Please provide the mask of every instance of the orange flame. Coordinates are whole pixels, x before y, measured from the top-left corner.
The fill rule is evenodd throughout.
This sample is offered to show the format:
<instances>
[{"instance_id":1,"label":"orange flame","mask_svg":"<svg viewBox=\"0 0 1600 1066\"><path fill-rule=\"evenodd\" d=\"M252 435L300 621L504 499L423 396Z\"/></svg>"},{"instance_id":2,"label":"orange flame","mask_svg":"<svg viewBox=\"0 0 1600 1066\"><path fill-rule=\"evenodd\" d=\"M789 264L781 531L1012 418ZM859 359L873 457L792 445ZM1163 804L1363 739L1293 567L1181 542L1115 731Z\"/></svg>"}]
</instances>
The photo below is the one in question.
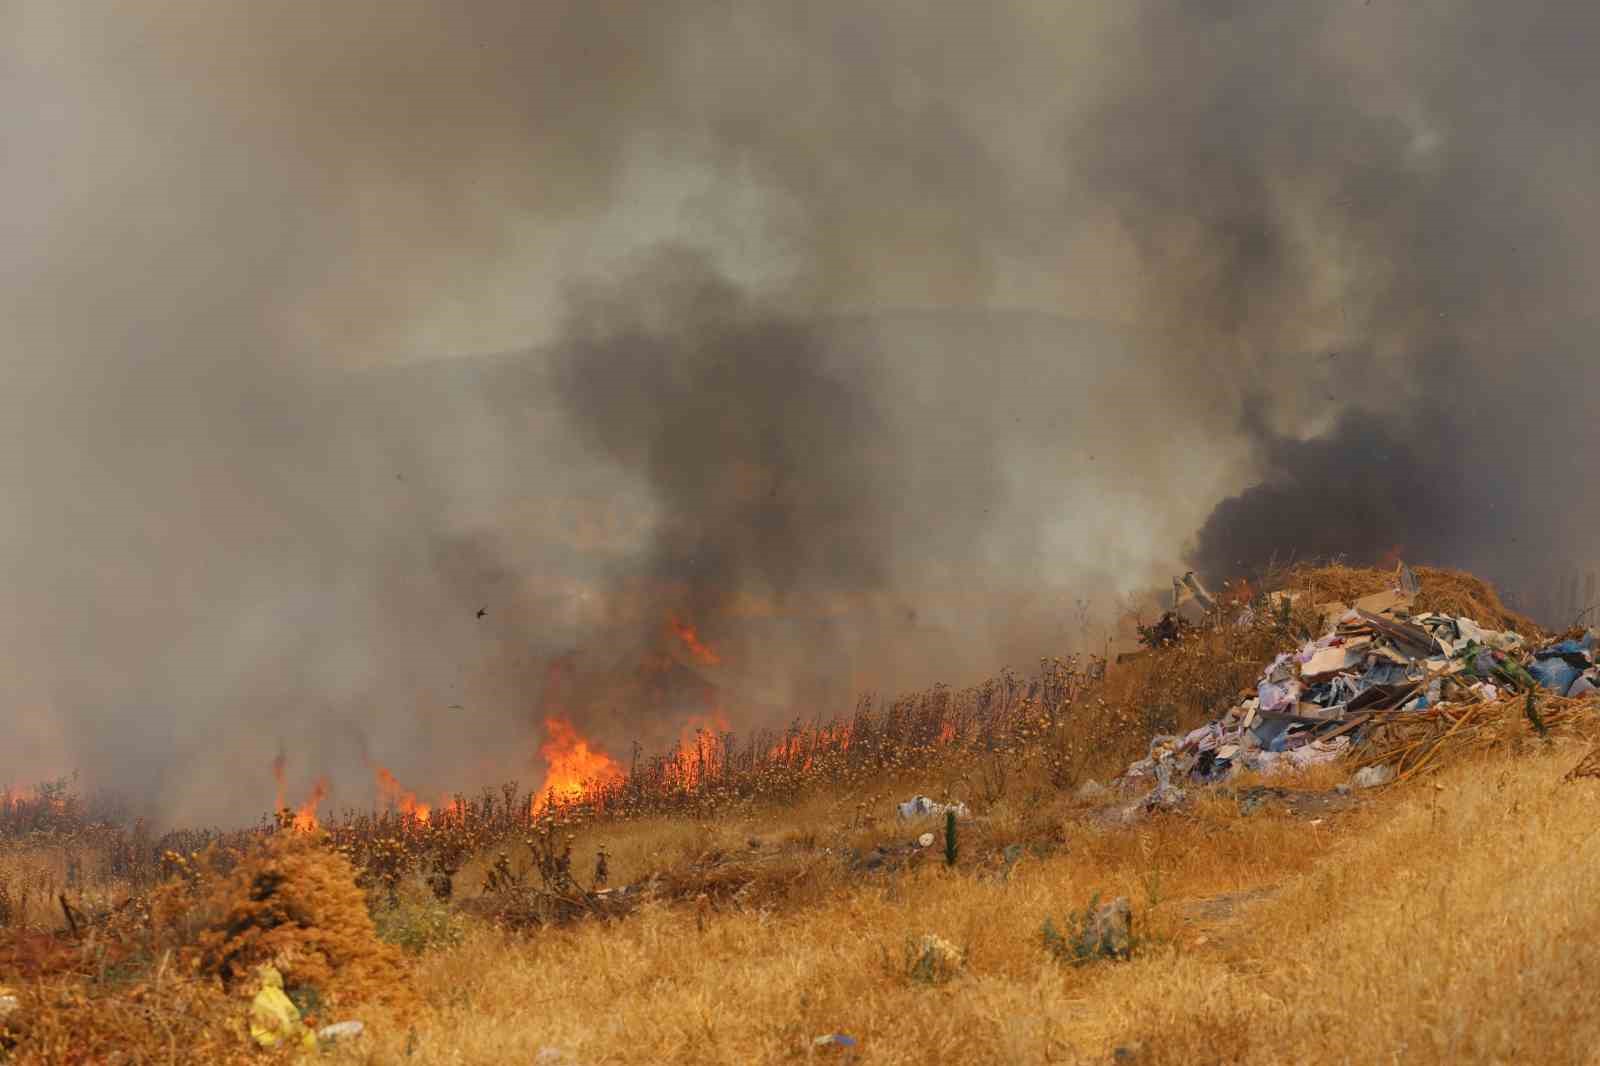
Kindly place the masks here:
<instances>
[{"instance_id":1,"label":"orange flame","mask_svg":"<svg viewBox=\"0 0 1600 1066\"><path fill-rule=\"evenodd\" d=\"M696 663L711 666L718 665L722 660L716 651L701 641L695 626L672 616L669 620L669 626L683 644Z\"/></svg>"},{"instance_id":2,"label":"orange flame","mask_svg":"<svg viewBox=\"0 0 1600 1066\"><path fill-rule=\"evenodd\" d=\"M817 755L833 752L841 753L848 751L853 739L853 725L849 723L836 723L828 726L813 726L796 728L769 750L767 759L792 767L797 767L802 773L810 771L814 767Z\"/></svg>"},{"instance_id":3,"label":"orange flame","mask_svg":"<svg viewBox=\"0 0 1600 1066\"><path fill-rule=\"evenodd\" d=\"M709 779L718 775L725 760L725 735L730 728L728 720L720 709L713 709L708 715L691 715L680 731L680 741L673 760L678 781L686 790L698 789Z\"/></svg>"},{"instance_id":4,"label":"orange flame","mask_svg":"<svg viewBox=\"0 0 1600 1066\"><path fill-rule=\"evenodd\" d=\"M544 781L533 800L533 813L538 813L552 803L569 803L582 800L594 786L609 783L624 775L621 766L607 754L591 748L589 743L566 718L551 715L544 720L547 738L539 749L548 769Z\"/></svg>"},{"instance_id":5,"label":"orange flame","mask_svg":"<svg viewBox=\"0 0 1600 1066\"><path fill-rule=\"evenodd\" d=\"M418 801L415 793L404 789L398 781L388 769L380 765L374 765L376 782L385 800L403 814L424 823L428 822L431 812L431 806Z\"/></svg>"},{"instance_id":6,"label":"orange flame","mask_svg":"<svg viewBox=\"0 0 1600 1066\"><path fill-rule=\"evenodd\" d=\"M940 745L948 744L956 739L957 732L956 723L952 720L946 720L941 726L937 743Z\"/></svg>"},{"instance_id":7,"label":"orange flame","mask_svg":"<svg viewBox=\"0 0 1600 1066\"><path fill-rule=\"evenodd\" d=\"M328 783L326 778L318 778L314 784L311 796L307 801L295 814L292 821L293 828L297 830L311 830L317 828L319 824L316 813L316 809L327 793Z\"/></svg>"},{"instance_id":8,"label":"orange flame","mask_svg":"<svg viewBox=\"0 0 1600 1066\"><path fill-rule=\"evenodd\" d=\"M1394 545L1382 557L1379 564L1382 569L1396 569L1402 560L1404 547L1400 545Z\"/></svg>"}]
</instances>

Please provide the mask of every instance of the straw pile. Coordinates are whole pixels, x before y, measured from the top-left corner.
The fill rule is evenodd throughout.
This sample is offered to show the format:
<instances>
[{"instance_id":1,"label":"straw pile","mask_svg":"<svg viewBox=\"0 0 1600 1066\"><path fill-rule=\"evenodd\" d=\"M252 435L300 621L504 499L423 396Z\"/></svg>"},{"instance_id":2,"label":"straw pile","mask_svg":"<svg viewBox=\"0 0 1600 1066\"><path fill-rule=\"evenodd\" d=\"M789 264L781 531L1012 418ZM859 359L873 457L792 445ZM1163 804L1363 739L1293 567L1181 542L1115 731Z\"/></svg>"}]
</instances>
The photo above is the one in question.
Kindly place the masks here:
<instances>
[{"instance_id":1,"label":"straw pile","mask_svg":"<svg viewBox=\"0 0 1600 1066\"><path fill-rule=\"evenodd\" d=\"M1532 620L1505 606L1492 584L1463 571L1418 566L1414 571L1421 589L1411 609L1416 613L1435 613L1468 618L1487 628L1513 631L1536 640L1542 631ZM1310 591L1316 602L1352 604L1357 599L1393 588L1397 579L1393 570L1329 565L1298 567L1287 572L1278 583L1281 588Z\"/></svg>"}]
</instances>

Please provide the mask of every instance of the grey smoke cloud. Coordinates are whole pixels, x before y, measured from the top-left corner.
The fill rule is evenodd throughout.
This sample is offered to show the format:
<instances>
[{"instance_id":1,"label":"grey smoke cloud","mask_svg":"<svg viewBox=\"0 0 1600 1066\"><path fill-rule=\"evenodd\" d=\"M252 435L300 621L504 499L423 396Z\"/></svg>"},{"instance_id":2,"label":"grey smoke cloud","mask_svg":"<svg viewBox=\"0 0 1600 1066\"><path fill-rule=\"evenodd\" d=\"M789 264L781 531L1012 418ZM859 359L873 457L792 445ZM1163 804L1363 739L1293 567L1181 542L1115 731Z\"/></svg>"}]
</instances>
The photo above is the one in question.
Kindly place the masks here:
<instances>
[{"instance_id":1,"label":"grey smoke cloud","mask_svg":"<svg viewBox=\"0 0 1600 1066\"><path fill-rule=\"evenodd\" d=\"M371 802L369 758L423 792L538 774L540 695L551 657L570 653L589 679L583 724L613 746L675 737L679 707L628 697L668 613L687 612L728 654L718 681L765 713L823 710L852 690L961 680L1097 638L1075 601L1100 618L1187 555L1219 570L1313 539L1357 553L1408 541L1530 587L1549 576L1527 562L1579 551L1590 509L1573 490L1591 443L1585 297L1593 283L1588 9L1545 5L996 4L935 10L916 5L354 1L337 4L16 2L1 15L0 304L8 324L0 479L13 505L0 542L10 587L0 780L76 768L167 819L251 818L271 797L270 758L287 751L293 798L327 773L336 804ZM1388 478L1370 521L1320 519L1329 479Z\"/></svg>"}]
</instances>

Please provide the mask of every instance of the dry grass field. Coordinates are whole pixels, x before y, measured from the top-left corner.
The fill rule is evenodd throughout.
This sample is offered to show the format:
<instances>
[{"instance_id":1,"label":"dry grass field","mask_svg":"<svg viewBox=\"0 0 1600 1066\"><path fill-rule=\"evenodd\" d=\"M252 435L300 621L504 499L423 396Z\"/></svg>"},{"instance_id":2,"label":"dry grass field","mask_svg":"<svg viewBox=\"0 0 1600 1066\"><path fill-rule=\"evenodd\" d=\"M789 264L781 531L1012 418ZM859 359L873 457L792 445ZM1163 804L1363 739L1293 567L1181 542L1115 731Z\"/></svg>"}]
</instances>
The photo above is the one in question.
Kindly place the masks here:
<instances>
[{"instance_id":1,"label":"dry grass field","mask_svg":"<svg viewBox=\"0 0 1600 1066\"><path fill-rule=\"evenodd\" d=\"M534 1061L541 1048L560 1048L572 1062L798 1062L816 1035L841 1031L859 1039L859 1061L885 1064L1107 1062L1119 1047L1150 1063L1590 1062L1600 1031L1594 996L1600 932L1600 840L1594 831L1595 782L1558 783L1577 750L1560 746L1550 753L1457 766L1429 781L1320 821L1277 812L1240 817L1235 803L1207 802L1190 815L1123 829L1073 831L1058 855L1020 862L1004 884L932 864L867 885L811 885L803 906L717 910L700 922L692 908L652 906L616 925L585 924L529 943L482 930L421 962L416 979L437 992L422 1022L419 1062ZM1094 892L1129 895L1144 946L1130 962L1063 967L1040 944L1043 921L1084 905ZM904 940L934 931L965 950L960 975L939 986L910 980L904 968ZM402 1061L405 1040L391 1033L363 1061Z\"/></svg>"},{"instance_id":2,"label":"dry grass field","mask_svg":"<svg viewBox=\"0 0 1600 1066\"><path fill-rule=\"evenodd\" d=\"M690 775L651 769L658 793L613 783L604 804L545 805L510 791L425 820L401 813L258 831L152 839L89 823L64 792L46 809L17 803L0 855L0 979L18 1003L0 1024L0 1062L25 1063L316 1061L377 1064L607 1063L1412 1063L1600 1061L1598 781L1563 779L1599 732L1592 701L1550 711L1548 737L1534 736L1517 700L1479 709L1421 771L1388 788L1349 791L1350 761L1264 781L1247 776L1192 792L1182 809L1127 817L1131 797L1100 788L1155 730L1187 727L1224 707L1305 621L1282 618L1195 637L1108 675L1071 663L1043 664L1039 678L915 697L853 721L855 742L837 743L839 722L791 731L780 758L697 753ZM361 1019L364 1035L314 1051L252 1047L246 1026L261 961L273 961L311 1024ZM1133 914L1131 958L1076 957L1051 948L1045 926L1072 934L1092 900L1126 896ZM916 794L968 803L949 857L944 820L900 821L894 803ZM1316 579L1359 594L1382 576L1323 572ZM1484 610L1490 589L1434 580ZM920 941L931 934L949 947L933 967Z\"/></svg>"}]
</instances>

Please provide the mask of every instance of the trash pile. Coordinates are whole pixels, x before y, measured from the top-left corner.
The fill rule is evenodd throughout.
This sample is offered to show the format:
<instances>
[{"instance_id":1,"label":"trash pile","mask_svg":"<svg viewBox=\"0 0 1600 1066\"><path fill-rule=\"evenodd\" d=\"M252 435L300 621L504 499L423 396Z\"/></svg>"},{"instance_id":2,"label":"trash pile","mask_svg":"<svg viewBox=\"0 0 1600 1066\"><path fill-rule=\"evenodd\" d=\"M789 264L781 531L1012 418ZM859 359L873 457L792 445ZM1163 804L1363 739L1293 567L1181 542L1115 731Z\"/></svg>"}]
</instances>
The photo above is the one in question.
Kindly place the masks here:
<instances>
[{"instance_id":1,"label":"trash pile","mask_svg":"<svg viewBox=\"0 0 1600 1066\"><path fill-rule=\"evenodd\" d=\"M1397 570L1395 588L1323 610L1325 635L1280 656L1265 670L1254 693L1217 719L1182 736L1153 737L1147 756L1128 767L1120 782L1126 786L1151 778L1156 785L1144 801L1145 808L1172 807L1183 800L1182 782L1215 783L1245 768L1265 775L1334 761L1360 745L1382 726L1451 703L1488 703L1516 693L1542 691L1573 698L1600 690L1600 670L1595 666L1600 634L1594 631L1532 650L1516 632L1487 629L1466 617L1410 612L1420 589L1403 563ZM1302 593L1280 592L1268 597L1268 609L1281 610L1297 602Z\"/></svg>"}]
</instances>

